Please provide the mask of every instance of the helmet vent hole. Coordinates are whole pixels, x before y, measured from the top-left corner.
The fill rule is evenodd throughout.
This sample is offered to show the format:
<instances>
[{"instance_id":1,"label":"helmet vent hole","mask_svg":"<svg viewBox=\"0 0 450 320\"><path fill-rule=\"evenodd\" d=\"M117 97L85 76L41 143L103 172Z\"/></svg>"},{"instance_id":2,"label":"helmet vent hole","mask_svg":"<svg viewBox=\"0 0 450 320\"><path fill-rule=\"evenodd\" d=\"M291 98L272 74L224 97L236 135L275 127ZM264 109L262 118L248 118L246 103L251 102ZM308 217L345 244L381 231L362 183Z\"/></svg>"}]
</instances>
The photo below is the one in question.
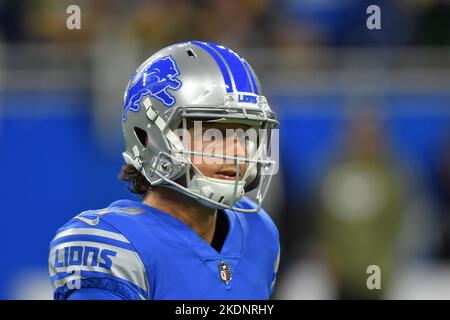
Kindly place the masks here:
<instances>
[{"instance_id":1,"label":"helmet vent hole","mask_svg":"<svg viewBox=\"0 0 450 320\"><path fill-rule=\"evenodd\" d=\"M186 50L187 53L189 57L193 57L195 59L197 57L193 50L189 48L189 49Z\"/></svg>"},{"instance_id":2,"label":"helmet vent hole","mask_svg":"<svg viewBox=\"0 0 450 320\"><path fill-rule=\"evenodd\" d=\"M224 201L224 196L220 197L221 198L217 201L220 203L222 203L223 199Z\"/></svg>"},{"instance_id":3,"label":"helmet vent hole","mask_svg":"<svg viewBox=\"0 0 450 320\"><path fill-rule=\"evenodd\" d=\"M134 128L134 129L136 136L141 144L144 148L147 147L148 143L148 136L145 130L143 130L137 127Z\"/></svg>"}]
</instances>

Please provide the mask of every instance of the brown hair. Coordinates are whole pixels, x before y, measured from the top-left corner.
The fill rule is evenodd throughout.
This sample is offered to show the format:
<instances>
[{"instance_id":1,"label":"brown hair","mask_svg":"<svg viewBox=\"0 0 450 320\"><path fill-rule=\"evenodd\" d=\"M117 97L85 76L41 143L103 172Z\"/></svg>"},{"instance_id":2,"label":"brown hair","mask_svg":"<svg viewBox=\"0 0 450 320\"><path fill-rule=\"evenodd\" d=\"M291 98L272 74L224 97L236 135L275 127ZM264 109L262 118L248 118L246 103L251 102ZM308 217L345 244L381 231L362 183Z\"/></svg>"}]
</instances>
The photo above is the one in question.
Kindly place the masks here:
<instances>
[{"instance_id":1,"label":"brown hair","mask_svg":"<svg viewBox=\"0 0 450 320\"><path fill-rule=\"evenodd\" d=\"M127 187L132 193L139 194L144 198L151 188L150 184L147 180L138 170L131 165L127 164L122 167L122 168L119 174L118 178L122 181L128 184Z\"/></svg>"}]
</instances>

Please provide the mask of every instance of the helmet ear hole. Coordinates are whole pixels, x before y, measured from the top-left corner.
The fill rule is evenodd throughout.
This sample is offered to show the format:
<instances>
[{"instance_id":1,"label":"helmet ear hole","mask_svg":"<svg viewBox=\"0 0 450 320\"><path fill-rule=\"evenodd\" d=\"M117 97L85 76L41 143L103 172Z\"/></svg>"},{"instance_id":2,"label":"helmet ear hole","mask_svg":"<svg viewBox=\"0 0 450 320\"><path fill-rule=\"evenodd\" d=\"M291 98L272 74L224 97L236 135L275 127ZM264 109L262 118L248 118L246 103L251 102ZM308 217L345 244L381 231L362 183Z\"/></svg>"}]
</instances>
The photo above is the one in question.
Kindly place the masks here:
<instances>
[{"instance_id":1,"label":"helmet ear hole","mask_svg":"<svg viewBox=\"0 0 450 320\"><path fill-rule=\"evenodd\" d=\"M144 148L147 147L148 143L148 136L145 130L143 130L137 127L134 128L135 134L141 144Z\"/></svg>"}]
</instances>

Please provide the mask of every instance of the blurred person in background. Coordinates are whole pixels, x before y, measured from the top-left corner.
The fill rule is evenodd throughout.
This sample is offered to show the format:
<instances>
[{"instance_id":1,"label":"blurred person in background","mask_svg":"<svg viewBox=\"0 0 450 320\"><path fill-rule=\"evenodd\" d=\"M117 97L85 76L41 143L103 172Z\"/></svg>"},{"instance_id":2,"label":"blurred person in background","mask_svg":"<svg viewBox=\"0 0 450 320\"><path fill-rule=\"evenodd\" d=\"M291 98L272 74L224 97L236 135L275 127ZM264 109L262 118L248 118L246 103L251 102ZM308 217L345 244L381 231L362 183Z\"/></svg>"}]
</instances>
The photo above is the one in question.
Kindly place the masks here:
<instances>
[{"instance_id":1,"label":"blurred person in background","mask_svg":"<svg viewBox=\"0 0 450 320\"><path fill-rule=\"evenodd\" d=\"M342 151L330 166L323 179L319 196L318 210L321 214L318 221L318 231L330 272L336 283L338 299L350 299L383 298L384 288L388 286L393 265L394 252L402 218L403 206L402 181L386 147L381 125L373 115L358 115L348 121ZM378 265L381 270L382 290L369 290L365 284L369 275L365 272L370 265Z\"/></svg>"},{"instance_id":2,"label":"blurred person in background","mask_svg":"<svg viewBox=\"0 0 450 320\"><path fill-rule=\"evenodd\" d=\"M441 230L438 248L438 258L442 261L448 263L450 262L450 132L443 141L443 147L436 162L436 164L433 175L435 188L437 199L437 204L439 209L441 222L439 225Z\"/></svg>"}]
</instances>

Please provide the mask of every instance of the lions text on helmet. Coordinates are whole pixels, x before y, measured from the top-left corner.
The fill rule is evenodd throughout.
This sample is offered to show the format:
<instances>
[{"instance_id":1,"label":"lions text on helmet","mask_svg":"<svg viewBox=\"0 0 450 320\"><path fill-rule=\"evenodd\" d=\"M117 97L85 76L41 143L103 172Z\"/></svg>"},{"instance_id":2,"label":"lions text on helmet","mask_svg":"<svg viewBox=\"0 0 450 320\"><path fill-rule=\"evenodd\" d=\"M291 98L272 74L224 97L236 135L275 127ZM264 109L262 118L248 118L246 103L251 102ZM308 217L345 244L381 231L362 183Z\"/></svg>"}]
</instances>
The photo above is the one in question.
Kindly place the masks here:
<instances>
[{"instance_id":1,"label":"lions text on helmet","mask_svg":"<svg viewBox=\"0 0 450 320\"><path fill-rule=\"evenodd\" d=\"M269 187L272 176L278 171L278 123L275 116L262 92L260 82L248 63L231 49L209 42L190 41L166 47L150 57L133 73L125 92L122 122L126 148L123 154L125 161L136 168L153 186L165 186L195 199L206 206L219 209L230 209L242 212L258 212ZM234 205L243 195L252 190L256 190L256 209L240 209ZM203 169L213 166L217 171L211 175L205 175Z\"/></svg>"}]
</instances>

